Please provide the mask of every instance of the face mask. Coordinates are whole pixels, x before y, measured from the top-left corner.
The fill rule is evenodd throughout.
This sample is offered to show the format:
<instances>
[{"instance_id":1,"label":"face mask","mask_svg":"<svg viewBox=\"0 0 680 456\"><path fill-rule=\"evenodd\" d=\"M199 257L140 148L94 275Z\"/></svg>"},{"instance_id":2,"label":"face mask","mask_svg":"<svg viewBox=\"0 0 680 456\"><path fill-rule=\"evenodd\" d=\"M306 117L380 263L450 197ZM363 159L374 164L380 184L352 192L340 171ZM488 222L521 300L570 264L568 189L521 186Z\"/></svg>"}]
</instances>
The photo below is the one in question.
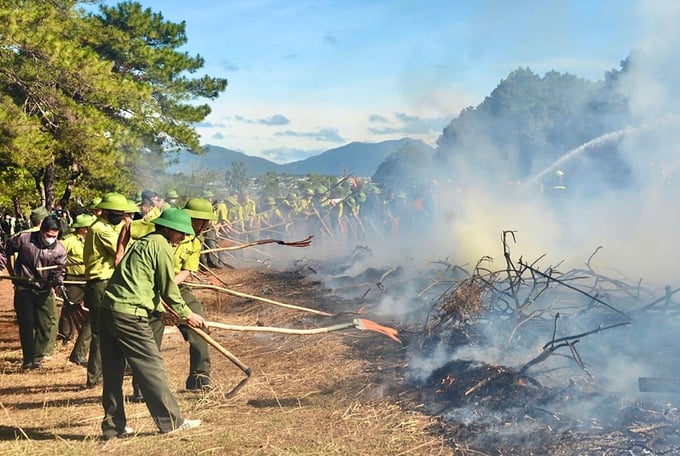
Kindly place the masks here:
<instances>
[{"instance_id":1,"label":"face mask","mask_svg":"<svg viewBox=\"0 0 680 456\"><path fill-rule=\"evenodd\" d=\"M125 215L121 214L108 213L107 218L110 223L114 225L117 225L123 221L124 216Z\"/></svg>"},{"instance_id":2,"label":"face mask","mask_svg":"<svg viewBox=\"0 0 680 456\"><path fill-rule=\"evenodd\" d=\"M57 239L56 238L48 237L50 238L43 237L42 239L43 243L47 246L49 246L55 243Z\"/></svg>"}]
</instances>

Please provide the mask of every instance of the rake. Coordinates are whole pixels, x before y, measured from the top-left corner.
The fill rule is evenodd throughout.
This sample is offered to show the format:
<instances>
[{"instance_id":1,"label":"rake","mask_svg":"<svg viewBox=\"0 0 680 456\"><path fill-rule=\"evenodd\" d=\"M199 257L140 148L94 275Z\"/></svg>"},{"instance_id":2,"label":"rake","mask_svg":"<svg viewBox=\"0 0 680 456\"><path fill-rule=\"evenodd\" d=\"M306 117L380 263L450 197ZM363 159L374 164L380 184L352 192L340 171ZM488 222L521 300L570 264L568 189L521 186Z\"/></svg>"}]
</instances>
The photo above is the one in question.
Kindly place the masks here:
<instances>
[{"instance_id":1,"label":"rake","mask_svg":"<svg viewBox=\"0 0 680 456\"><path fill-rule=\"evenodd\" d=\"M275 239L263 239L248 243L225 247L221 247L202 250L200 254L214 253L219 252L239 250L242 249L255 246L274 243L280 245L292 247L307 247L311 245L311 242L314 236L312 234L303 240L287 242Z\"/></svg>"}]
</instances>

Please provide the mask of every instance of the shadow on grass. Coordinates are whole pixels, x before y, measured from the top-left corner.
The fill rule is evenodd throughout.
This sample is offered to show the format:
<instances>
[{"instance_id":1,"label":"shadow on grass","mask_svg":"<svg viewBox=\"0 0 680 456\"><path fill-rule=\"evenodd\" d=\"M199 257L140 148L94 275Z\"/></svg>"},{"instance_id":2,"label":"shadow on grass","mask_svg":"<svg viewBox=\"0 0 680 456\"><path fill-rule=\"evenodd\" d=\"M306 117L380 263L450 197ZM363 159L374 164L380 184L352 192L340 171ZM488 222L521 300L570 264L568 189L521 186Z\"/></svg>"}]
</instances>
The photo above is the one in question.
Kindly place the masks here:
<instances>
[{"instance_id":1,"label":"shadow on grass","mask_svg":"<svg viewBox=\"0 0 680 456\"><path fill-rule=\"evenodd\" d=\"M71 433L59 433L47 432L44 428L30 427L24 427L20 428L9 426L4 426L0 425L0 442L5 441L17 441L21 440L40 441L53 441L56 439L68 441L77 441L81 442L90 441L97 441L106 442L99 436L95 436ZM145 432L134 434L127 438L132 438L150 436L157 436L158 432Z\"/></svg>"},{"instance_id":2,"label":"shadow on grass","mask_svg":"<svg viewBox=\"0 0 680 456\"><path fill-rule=\"evenodd\" d=\"M50 440L55 440L57 435L59 439L75 441L80 441L91 440L92 436L85 436L81 434L56 434L51 432L46 432L46 430L42 428L32 427L24 427L20 428L9 426L0 426L0 441L29 440L43 441Z\"/></svg>"},{"instance_id":3,"label":"shadow on grass","mask_svg":"<svg viewBox=\"0 0 680 456\"><path fill-rule=\"evenodd\" d=\"M247 405L257 408L289 408L294 407L296 408L307 404L309 401L303 398L291 397L286 398L278 398L256 399L252 399L247 402Z\"/></svg>"},{"instance_id":4,"label":"shadow on grass","mask_svg":"<svg viewBox=\"0 0 680 456\"><path fill-rule=\"evenodd\" d=\"M12 396L29 394L37 400L34 402L20 401L14 402L5 400L3 404L8 405L17 410L23 410L40 409L46 407L51 407L56 408L92 404L96 404L101 402L101 395L100 391L93 390L92 395L85 397L75 397L59 399L45 399L44 393L69 392L78 392L83 390L82 384L70 384L68 385L56 385L50 388L46 391L44 387L26 387L8 388L0 389L0 397L9 398Z\"/></svg>"}]
</instances>

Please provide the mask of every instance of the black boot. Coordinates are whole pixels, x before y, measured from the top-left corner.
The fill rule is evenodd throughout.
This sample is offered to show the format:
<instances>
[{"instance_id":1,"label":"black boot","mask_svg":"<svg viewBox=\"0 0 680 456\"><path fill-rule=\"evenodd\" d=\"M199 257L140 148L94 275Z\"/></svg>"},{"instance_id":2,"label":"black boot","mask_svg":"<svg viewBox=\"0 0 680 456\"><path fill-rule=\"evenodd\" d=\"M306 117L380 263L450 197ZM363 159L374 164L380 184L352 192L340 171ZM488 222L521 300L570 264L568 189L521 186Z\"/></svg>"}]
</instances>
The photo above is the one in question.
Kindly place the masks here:
<instances>
[{"instance_id":1,"label":"black boot","mask_svg":"<svg viewBox=\"0 0 680 456\"><path fill-rule=\"evenodd\" d=\"M203 374L193 374L188 377L186 381L186 389L192 391L198 391L205 390L203 391L211 390L213 387L211 379L209 375Z\"/></svg>"}]
</instances>

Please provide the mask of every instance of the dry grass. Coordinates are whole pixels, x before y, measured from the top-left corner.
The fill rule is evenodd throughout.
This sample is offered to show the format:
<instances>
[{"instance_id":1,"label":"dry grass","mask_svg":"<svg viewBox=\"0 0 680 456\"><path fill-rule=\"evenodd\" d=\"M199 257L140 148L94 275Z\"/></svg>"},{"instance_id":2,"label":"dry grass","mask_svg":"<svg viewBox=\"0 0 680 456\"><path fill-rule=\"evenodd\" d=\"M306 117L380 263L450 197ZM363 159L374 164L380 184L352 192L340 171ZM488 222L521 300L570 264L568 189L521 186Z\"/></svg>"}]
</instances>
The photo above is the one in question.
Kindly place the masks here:
<instances>
[{"instance_id":1,"label":"dry grass","mask_svg":"<svg viewBox=\"0 0 680 456\"><path fill-rule=\"evenodd\" d=\"M84 390L85 370L66 361L71 347L58 347L54 358L40 371L21 372L18 332L14 322L11 286L4 281L0 286L1 371L0 382L0 455L182 454L207 455L296 455L400 454L425 455L453 454L453 450L431 429L435 427L431 418L402 408L392 386L397 382L400 346L381 335L353 330L314 336L289 336L212 330L212 336L253 369L253 375L236 397L226 398L227 393L245 377L230 361L215 351L212 355L215 390L205 393L190 393L182 390L188 367L188 347L177 331L170 331L164 339L163 351L172 384L186 417L203 419L204 424L197 429L165 436L159 435L144 404L127 403L128 424L138 433L132 438L104 442L100 440L101 403L98 389ZM325 326L330 320L201 290L198 294L206 305L209 319L233 324L306 327ZM298 305L336 311L319 290L287 274L252 270L220 271L220 275L236 290Z\"/></svg>"}]
</instances>

